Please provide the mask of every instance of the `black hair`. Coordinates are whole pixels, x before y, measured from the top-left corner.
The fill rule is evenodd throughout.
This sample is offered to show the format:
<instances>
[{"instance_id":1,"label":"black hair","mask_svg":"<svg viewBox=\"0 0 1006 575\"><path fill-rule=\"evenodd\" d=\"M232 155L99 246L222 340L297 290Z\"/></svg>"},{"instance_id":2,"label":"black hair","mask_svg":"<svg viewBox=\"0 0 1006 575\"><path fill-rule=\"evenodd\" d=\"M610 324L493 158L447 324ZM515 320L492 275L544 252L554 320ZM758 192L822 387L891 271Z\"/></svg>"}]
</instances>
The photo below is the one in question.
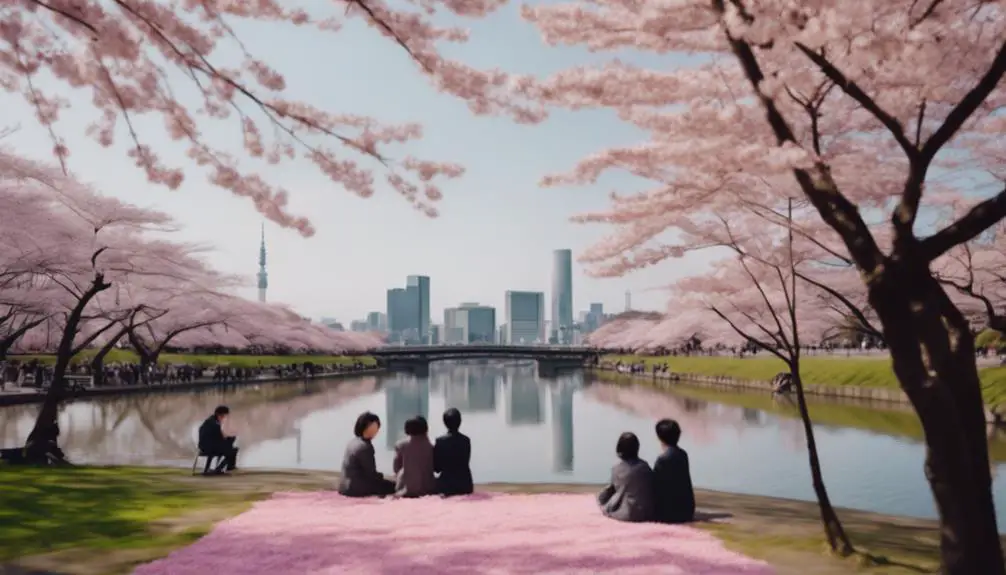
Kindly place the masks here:
<instances>
[{"instance_id":1,"label":"black hair","mask_svg":"<svg viewBox=\"0 0 1006 575\"><path fill-rule=\"evenodd\" d=\"M229 408L225 405L221 405L216 407L214 411L214 416L219 417L223 415L228 415L230 412Z\"/></svg>"},{"instance_id":2,"label":"black hair","mask_svg":"<svg viewBox=\"0 0 1006 575\"><path fill-rule=\"evenodd\" d=\"M676 447L681 435L681 429L679 424L675 420L665 418L657 422L655 428L655 432L659 440L664 444L671 447Z\"/></svg>"},{"instance_id":3,"label":"black hair","mask_svg":"<svg viewBox=\"0 0 1006 575\"><path fill-rule=\"evenodd\" d=\"M640 444L637 436L631 432L624 432L619 437L616 447L616 454L623 460L628 461L638 459Z\"/></svg>"},{"instance_id":4,"label":"black hair","mask_svg":"<svg viewBox=\"0 0 1006 575\"><path fill-rule=\"evenodd\" d=\"M426 435L429 430L428 424L425 418L421 416L418 416L411 418L405 422L404 429L407 436L417 436Z\"/></svg>"},{"instance_id":5,"label":"black hair","mask_svg":"<svg viewBox=\"0 0 1006 575\"><path fill-rule=\"evenodd\" d=\"M453 407L446 410L443 415L443 422L448 431L457 431L460 427L462 418L459 410Z\"/></svg>"},{"instance_id":6,"label":"black hair","mask_svg":"<svg viewBox=\"0 0 1006 575\"><path fill-rule=\"evenodd\" d=\"M357 419L354 426L354 435L357 437L362 437L364 432L371 424L376 423L380 426L381 422L380 417L371 412L367 411L360 414Z\"/></svg>"}]
</instances>

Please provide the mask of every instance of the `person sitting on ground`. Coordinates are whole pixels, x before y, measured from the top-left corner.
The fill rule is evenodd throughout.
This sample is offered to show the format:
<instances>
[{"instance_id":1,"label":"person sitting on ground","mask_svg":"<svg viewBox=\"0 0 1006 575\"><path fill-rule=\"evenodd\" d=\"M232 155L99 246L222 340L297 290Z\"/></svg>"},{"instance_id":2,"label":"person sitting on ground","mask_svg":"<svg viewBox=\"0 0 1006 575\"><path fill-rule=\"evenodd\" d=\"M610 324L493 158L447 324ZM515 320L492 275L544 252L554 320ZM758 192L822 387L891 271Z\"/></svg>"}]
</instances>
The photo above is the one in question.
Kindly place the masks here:
<instances>
[{"instance_id":1,"label":"person sitting on ground","mask_svg":"<svg viewBox=\"0 0 1006 575\"><path fill-rule=\"evenodd\" d=\"M677 445L681 435L681 428L676 421L669 419L662 419L655 425L655 431L663 450L662 454L657 457L653 465L655 512L654 520L665 523L681 523L693 521L695 512L695 497L690 474L688 453Z\"/></svg>"},{"instance_id":2,"label":"person sitting on ground","mask_svg":"<svg viewBox=\"0 0 1006 575\"><path fill-rule=\"evenodd\" d=\"M395 483L385 478L376 468L375 452L372 442L380 430L381 422L377 415L369 411L363 413L358 417L354 426L354 437L347 445L342 463L338 492L344 496L355 497L387 496L395 492Z\"/></svg>"},{"instance_id":3,"label":"person sitting on ground","mask_svg":"<svg viewBox=\"0 0 1006 575\"><path fill-rule=\"evenodd\" d=\"M636 435L630 432L620 434L616 447L616 452L620 460L613 466L610 483L599 494L597 499L604 515L617 520L631 522L643 522L652 520L654 512L652 472L647 462L639 458L640 443Z\"/></svg>"},{"instance_id":4,"label":"person sitting on ground","mask_svg":"<svg viewBox=\"0 0 1006 575\"><path fill-rule=\"evenodd\" d=\"M200 452L211 459L218 457L223 458L215 470L216 473L226 473L237 469L236 462L239 449L235 445L236 437L224 434L223 425L230 412L229 408L223 404L215 408L213 414L202 423L198 432L198 448Z\"/></svg>"},{"instance_id":5,"label":"person sitting on ground","mask_svg":"<svg viewBox=\"0 0 1006 575\"><path fill-rule=\"evenodd\" d=\"M457 408L448 408L443 415L443 422L448 432L437 438L434 447L434 471L438 473L437 482L438 493L447 496L471 494L473 490L473 480L470 467L471 445L470 438L460 432L461 414Z\"/></svg>"},{"instance_id":6,"label":"person sitting on ground","mask_svg":"<svg viewBox=\"0 0 1006 575\"><path fill-rule=\"evenodd\" d=\"M404 425L404 430L407 436L396 444L393 465L393 469L396 475L396 485L395 496L400 497L420 497L433 494L436 490L436 483L434 475L434 462L433 447L428 438L428 424L425 418L417 416L406 421Z\"/></svg>"}]
</instances>

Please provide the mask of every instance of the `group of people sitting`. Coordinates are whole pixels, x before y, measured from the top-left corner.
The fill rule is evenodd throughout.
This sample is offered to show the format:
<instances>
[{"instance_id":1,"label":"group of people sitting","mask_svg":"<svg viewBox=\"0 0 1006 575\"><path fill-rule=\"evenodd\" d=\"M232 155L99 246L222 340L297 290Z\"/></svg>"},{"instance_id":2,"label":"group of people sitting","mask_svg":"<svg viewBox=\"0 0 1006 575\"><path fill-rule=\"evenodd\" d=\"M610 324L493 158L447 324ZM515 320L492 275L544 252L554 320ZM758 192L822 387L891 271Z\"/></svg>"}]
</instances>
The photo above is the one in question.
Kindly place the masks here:
<instances>
[{"instance_id":1,"label":"group of people sitting","mask_svg":"<svg viewBox=\"0 0 1006 575\"><path fill-rule=\"evenodd\" d=\"M462 418L459 410L451 407L443 413L443 422L447 431L433 442L428 438L429 427L425 418L417 416L406 421L404 427L407 437L396 444L393 463L394 481L387 479L377 468L373 440L381 429L381 419L370 411L360 414L354 425L354 437L347 445L342 463L338 492L349 497L393 496L411 498L433 495L449 496L471 494L474 490L470 466L471 440L459 431ZM687 452L678 446L681 430L678 423L668 418L656 423L655 433L663 450L652 466L639 457L640 441L631 431L621 434L616 445L617 462L612 469L610 482L597 496L603 514L617 520L635 522L685 523L694 520L695 502ZM221 405L199 428L199 450L209 457L207 472L213 457L220 457L215 473L226 473L235 469L238 450L234 436L224 432L224 424L230 412L229 407Z\"/></svg>"},{"instance_id":2,"label":"group of people sitting","mask_svg":"<svg viewBox=\"0 0 1006 575\"><path fill-rule=\"evenodd\" d=\"M342 463L338 492L345 496L354 497L392 496L410 498L437 494L447 496L470 494L473 490L473 480L470 468L471 440L460 432L461 412L451 407L442 416L447 432L432 443L428 437L429 427L425 418L417 416L405 421L404 430L407 437L396 444L393 465L395 481L389 480L377 469L373 441L381 427L380 417L367 411L358 417L354 427L354 437L347 445ZM679 424L668 418L656 423L655 432L663 450L652 467L639 457L640 442L635 434L627 432L619 437L616 448L619 461L613 466L610 483L598 494L598 502L604 515L621 521L679 523L693 521L695 512L695 499L686 451L678 447L681 431Z\"/></svg>"},{"instance_id":3,"label":"group of people sitting","mask_svg":"<svg viewBox=\"0 0 1006 575\"><path fill-rule=\"evenodd\" d=\"M425 418L417 416L406 421L404 427L407 437L396 444L393 465L395 481L388 480L377 470L374 449L372 442L380 430L381 420L375 413L365 412L358 417L354 427L354 437L347 445L342 463L338 492L348 497L393 496L411 498L437 494L447 496L471 494L473 490L473 481L470 466L471 446L470 439L459 431L462 413L451 407L442 416L447 432L432 443L428 437L429 427Z\"/></svg>"}]
</instances>

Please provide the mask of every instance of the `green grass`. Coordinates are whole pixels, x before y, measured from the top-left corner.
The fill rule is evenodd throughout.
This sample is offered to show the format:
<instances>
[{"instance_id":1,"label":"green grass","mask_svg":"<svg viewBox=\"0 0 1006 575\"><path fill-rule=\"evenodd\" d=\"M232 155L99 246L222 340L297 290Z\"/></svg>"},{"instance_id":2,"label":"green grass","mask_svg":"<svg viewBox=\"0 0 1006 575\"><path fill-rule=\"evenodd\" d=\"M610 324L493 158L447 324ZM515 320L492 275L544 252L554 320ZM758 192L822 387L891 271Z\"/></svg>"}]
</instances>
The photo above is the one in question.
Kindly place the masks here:
<instances>
[{"instance_id":1,"label":"green grass","mask_svg":"<svg viewBox=\"0 0 1006 575\"><path fill-rule=\"evenodd\" d=\"M28 569L85 574L129 573L136 564L154 560L205 535L216 522L231 517L272 492L329 487L335 480L334 474L311 472L242 472L227 478L189 477L187 470L125 467L32 468L0 466L0 570L11 563ZM733 549L769 560L782 574L843 575L860 570L856 559L841 560L823 553L816 506L812 503L698 490L699 508L732 516L726 523L696 523L697 527L711 530ZM936 530L933 522L843 510L839 512L856 545L868 550L871 556L887 559L864 568L863 572L888 575L931 571L937 563ZM598 486L551 484L491 484L477 487L481 491L520 493L563 492L594 492Z\"/></svg>"},{"instance_id":2,"label":"green grass","mask_svg":"<svg viewBox=\"0 0 1006 575\"><path fill-rule=\"evenodd\" d=\"M242 500L213 492L203 492L185 488L163 480L168 470L140 468L40 468L0 466L0 530L5 544L0 547L0 563L19 557L60 551L73 548L97 551L157 547L177 547L197 539L208 531L206 525L177 530L156 528L157 522L203 506L234 505Z\"/></svg>"},{"instance_id":3,"label":"green grass","mask_svg":"<svg viewBox=\"0 0 1006 575\"><path fill-rule=\"evenodd\" d=\"M732 357L675 356L657 357L612 355L604 357L602 361L630 363L668 364L670 370L676 373L709 376L724 376L753 380L770 380L777 374L786 370L785 364L777 358L769 357L740 358ZM899 384L891 368L889 359L881 358L801 357L801 376L804 384L832 386L855 386L897 388ZM980 369L984 397L987 404L995 406L1006 402L1006 367L989 367Z\"/></svg>"},{"instance_id":4,"label":"green grass","mask_svg":"<svg viewBox=\"0 0 1006 575\"><path fill-rule=\"evenodd\" d=\"M203 367L222 365L237 367L253 367L298 364L306 362L317 364L352 364L358 361L368 365L375 365L377 360L368 356L295 355L222 355L200 354L183 354L163 353L159 358L158 364L185 364ZM113 350L106 356L105 363L137 363L139 359L135 353L129 350ZM25 361L36 359L43 363L50 364L55 362L55 355L18 355L10 358ZM84 350L74 358L73 364L87 362L95 354L95 350Z\"/></svg>"}]
</instances>

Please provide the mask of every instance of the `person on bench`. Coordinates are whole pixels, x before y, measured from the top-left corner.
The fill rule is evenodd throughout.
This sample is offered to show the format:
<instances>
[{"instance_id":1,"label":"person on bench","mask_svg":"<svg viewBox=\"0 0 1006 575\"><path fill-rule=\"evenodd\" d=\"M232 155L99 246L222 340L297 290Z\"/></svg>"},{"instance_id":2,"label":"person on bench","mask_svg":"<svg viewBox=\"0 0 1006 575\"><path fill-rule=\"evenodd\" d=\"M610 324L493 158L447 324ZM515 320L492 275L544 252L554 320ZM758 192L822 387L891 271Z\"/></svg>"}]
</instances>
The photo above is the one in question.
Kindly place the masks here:
<instances>
[{"instance_id":1,"label":"person on bench","mask_svg":"<svg viewBox=\"0 0 1006 575\"><path fill-rule=\"evenodd\" d=\"M372 441L380 431L381 421L377 415L369 411L361 414L354 425L354 437L346 447L342 464L338 492L344 496L355 497L387 496L395 493L395 483L385 478L376 468L375 450Z\"/></svg>"},{"instance_id":2,"label":"person on bench","mask_svg":"<svg viewBox=\"0 0 1006 575\"><path fill-rule=\"evenodd\" d=\"M688 453L677 445L681 435L681 428L676 421L669 419L662 419L655 425L655 431L664 452L656 458L653 466L655 510L655 520L664 523L682 523L694 521L695 499L690 473Z\"/></svg>"},{"instance_id":3,"label":"person on bench","mask_svg":"<svg viewBox=\"0 0 1006 575\"><path fill-rule=\"evenodd\" d=\"M439 493L445 496L464 495L473 493L473 479L470 467L471 449L471 443L469 437L458 431L461 424L461 412L455 408L448 408L443 415L443 422L448 432L437 438L434 447L434 471L440 474L437 478L437 488Z\"/></svg>"},{"instance_id":4,"label":"person on bench","mask_svg":"<svg viewBox=\"0 0 1006 575\"><path fill-rule=\"evenodd\" d=\"M236 462L238 449L234 444L237 437L224 435L223 424L229 414L229 407L222 405L216 408L213 414L203 422L199 429L198 436L198 447L200 452L210 458L222 457L223 461L219 464L215 471L219 474L237 470Z\"/></svg>"},{"instance_id":5,"label":"person on bench","mask_svg":"<svg viewBox=\"0 0 1006 575\"><path fill-rule=\"evenodd\" d=\"M620 460L612 469L610 483L598 495L598 502L604 515L620 521L635 522L645 522L653 519L654 509L652 472L647 462L639 458L640 443L637 436L629 431L620 435L616 447L616 453Z\"/></svg>"}]
</instances>

